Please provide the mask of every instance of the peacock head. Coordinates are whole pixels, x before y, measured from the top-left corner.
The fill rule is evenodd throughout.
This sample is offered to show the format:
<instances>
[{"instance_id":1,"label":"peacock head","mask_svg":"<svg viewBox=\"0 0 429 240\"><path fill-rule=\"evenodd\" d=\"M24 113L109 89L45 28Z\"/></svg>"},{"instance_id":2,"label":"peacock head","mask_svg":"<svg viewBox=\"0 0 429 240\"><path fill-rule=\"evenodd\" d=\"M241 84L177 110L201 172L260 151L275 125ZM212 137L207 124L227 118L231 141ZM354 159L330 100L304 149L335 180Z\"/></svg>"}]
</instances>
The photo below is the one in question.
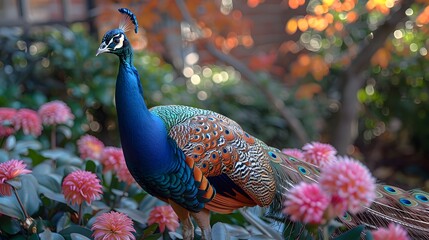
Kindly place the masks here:
<instances>
[{"instance_id":1,"label":"peacock head","mask_svg":"<svg viewBox=\"0 0 429 240\"><path fill-rule=\"evenodd\" d=\"M112 53L120 56L127 52L131 47L130 43L125 34L133 25L135 33L139 32L138 31L138 25L137 20L134 14L128 9L124 8L121 8L117 10L124 16L120 23L119 28L108 31L104 36L101 44L97 51L96 56L102 53Z\"/></svg>"},{"instance_id":2,"label":"peacock head","mask_svg":"<svg viewBox=\"0 0 429 240\"><path fill-rule=\"evenodd\" d=\"M96 56L97 56L102 53L112 53L117 55L121 55L121 54L129 45L130 44L123 30L121 29L115 29L108 31L104 36L101 44L97 51Z\"/></svg>"}]
</instances>

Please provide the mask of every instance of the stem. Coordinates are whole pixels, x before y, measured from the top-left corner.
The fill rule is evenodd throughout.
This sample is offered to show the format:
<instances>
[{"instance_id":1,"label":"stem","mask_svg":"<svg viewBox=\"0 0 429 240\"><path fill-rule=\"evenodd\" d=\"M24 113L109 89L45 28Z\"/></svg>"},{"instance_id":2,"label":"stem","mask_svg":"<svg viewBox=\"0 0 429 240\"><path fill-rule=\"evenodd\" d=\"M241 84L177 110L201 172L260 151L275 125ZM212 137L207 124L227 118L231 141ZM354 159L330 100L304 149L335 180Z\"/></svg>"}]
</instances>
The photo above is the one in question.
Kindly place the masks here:
<instances>
[{"instance_id":1,"label":"stem","mask_svg":"<svg viewBox=\"0 0 429 240\"><path fill-rule=\"evenodd\" d=\"M13 190L15 196L24 214L26 219L30 217L29 216L24 207L22 201L21 201L19 196L15 187L9 184Z\"/></svg>"},{"instance_id":2,"label":"stem","mask_svg":"<svg viewBox=\"0 0 429 240\"><path fill-rule=\"evenodd\" d=\"M6 146L3 146L5 142L6 138L6 136L5 136L1 138L0 141L0 148L2 148L6 150L5 147Z\"/></svg>"},{"instance_id":3,"label":"stem","mask_svg":"<svg viewBox=\"0 0 429 240\"><path fill-rule=\"evenodd\" d=\"M56 147L56 125L55 123L52 127L51 132L51 148L53 151Z\"/></svg>"},{"instance_id":4,"label":"stem","mask_svg":"<svg viewBox=\"0 0 429 240\"><path fill-rule=\"evenodd\" d=\"M321 229L323 229L323 240L329 240L329 235L328 228L329 227L325 226Z\"/></svg>"},{"instance_id":5,"label":"stem","mask_svg":"<svg viewBox=\"0 0 429 240\"><path fill-rule=\"evenodd\" d=\"M78 215L78 220L79 218L78 223L78 224L82 226L83 224L82 210L82 206L83 204L82 202L79 206Z\"/></svg>"}]
</instances>

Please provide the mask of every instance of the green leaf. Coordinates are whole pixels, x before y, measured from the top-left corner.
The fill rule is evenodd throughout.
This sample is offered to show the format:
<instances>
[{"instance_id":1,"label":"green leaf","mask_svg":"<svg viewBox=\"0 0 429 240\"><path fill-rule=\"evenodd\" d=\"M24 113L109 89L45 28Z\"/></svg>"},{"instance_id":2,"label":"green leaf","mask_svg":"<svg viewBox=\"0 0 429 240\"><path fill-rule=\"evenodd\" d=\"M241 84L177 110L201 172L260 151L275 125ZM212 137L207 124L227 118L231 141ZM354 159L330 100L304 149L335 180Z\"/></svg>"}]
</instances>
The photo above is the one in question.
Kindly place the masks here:
<instances>
[{"instance_id":1,"label":"green leaf","mask_svg":"<svg viewBox=\"0 0 429 240\"><path fill-rule=\"evenodd\" d=\"M33 149L29 149L28 152L27 156L32 159L32 163L33 167L34 167L43 162L47 159L49 159Z\"/></svg>"},{"instance_id":2,"label":"green leaf","mask_svg":"<svg viewBox=\"0 0 429 240\"><path fill-rule=\"evenodd\" d=\"M218 222L219 223L215 223L212 228L212 237L218 239L223 239L227 240L231 239L231 237L224 223Z\"/></svg>"},{"instance_id":3,"label":"green leaf","mask_svg":"<svg viewBox=\"0 0 429 240\"><path fill-rule=\"evenodd\" d=\"M59 220L58 221L56 225L57 232L59 232L63 230L64 229L68 228L72 223L70 218L70 214L68 213L63 213L63 214Z\"/></svg>"},{"instance_id":4,"label":"green leaf","mask_svg":"<svg viewBox=\"0 0 429 240\"><path fill-rule=\"evenodd\" d=\"M162 234L160 233L155 233L157 234L153 234L145 237L142 239L149 240L157 240L161 238L162 236Z\"/></svg>"},{"instance_id":5,"label":"green leaf","mask_svg":"<svg viewBox=\"0 0 429 240\"><path fill-rule=\"evenodd\" d=\"M1 149L0 150L0 163L5 162L9 160L9 156L7 152L5 150Z\"/></svg>"},{"instance_id":6,"label":"green leaf","mask_svg":"<svg viewBox=\"0 0 429 240\"><path fill-rule=\"evenodd\" d=\"M63 194L57 193L50 190L50 189L43 186L39 186L39 191L46 197L52 200L66 204L67 204L67 201L65 199Z\"/></svg>"},{"instance_id":7,"label":"green leaf","mask_svg":"<svg viewBox=\"0 0 429 240\"><path fill-rule=\"evenodd\" d=\"M38 150L42 148L42 144L38 141L34 140L26 140L24 141L18 141L14 149L15 149L15 152L19 154L23 154L28 153L29 150L32 149Z\"/></svg>"},{"instance_id":8,"label":"green leaf","mask_svg":"<svg viewBox=\"0 0 429 240\"><path fill-rule=\"evenodd\" d=\"M22 185L22 183L19 177L17 177L15 178L7 181L5 182L12 186L16 189L18 190L21 189Z\"/></svg>"},{"instance_id":9,"label":"green leaf","mask_svg":"<svg viewBox=\"0 0 429 240\"><path fill-rule=\"evenodd\" d=\"M0 229L1 231L11 235L15 235L16 234L21 230L21 226L18 220L8 217L5 215L0 217Z\"/></svg>"},{"instance_id":10,"label":"green leaf","mask_svg":"<svg viewBox=\"0 0 429 240\"><path fill-rule=\"evenodd\" d=\"M143 238L144 238L150 235L154 234L157 229L159 225L160 224L155 223L153 224L152 224L146 228L143 232Z\"/></svg>"},{"instance_id":11,"label":"green leaf","mask_svg":"<svg viewBox=\"0 0 429 240\"><path fill-rule=\"evenodd\" d=\"M361 235L365 227L366 226L360 225L356 227L333 239L336 240L359 240L361 239Z\"/></svg>"},{"instance_id":12,"label":"green leaf","mask_svg":"<svg viewBox=\"0 0 429 240\"><path fill-rule=\"evenodd\" d=\"M38 187L38 183L35 177L30 174L20 176L22 183L22 188L17 191L20 198L28 214L31 215L38 211L39 207L40 207L41 201L38 195L37 191ZM11 217L17 218L22 220L26 219L17 200L14 194L10 196L4 197L0 197L0 213L4 214Z\"/></svg>"},{"instance_id":13,"label":"green leaf","mask_svg":"<svg viewBox=\"0 0 429 240\"><path fill-rule=\"evenodd\" d=\"M20 219L24 219L24 216L21 210L17 201L16 200L15 196L11 195L13 196L1 197L0 198L0 213L8 216L13 218Z\"/></svg>"},{"instance_id":14,"label":"green leaf","mask_svg":"<svg viewBox=\"0 0 429 240\"><path fill-rule=\"evenodd\" d=\"M60 126L57 128L58 132L62 133L67 139L70 139L72 136L72 132L70 128L66 126Z\"/></svg>"},{"instance_id":15,"label":"green leaf","mask_svg":"<svg viewBox=\"0 0 429 240\"><path fill-rule=\"evenodd\" d=\"M147 217L142 217L148 215L143 212L135 209L121 208L116 208L115 211L121 212L127 215L132 219L137 222L138 222L142 224L146 224L147 222Z\"/></svg>"},{"instance_id":16,"label":"green leaf","mask_svg":"<svg viewBox=\"0 0 429 240\"><path fill-rule=\"evenodd\" d=\"M14 147L15 149L16 143L17 142L15 136L12 135L10 136L6 139L5 148L7 150L12 150Z\"/></svg>"},{"instance_id":17,"label":"green leaf","mask_svg":"<svg viewBox=\"0 0 429 240\"><path fill-rule=\"evenodd\" d=\"M71 234L76 233L80 234L86 237L91 238L92 232L90 229L80 226L76 225L73 225L60 231L59 234L60 234L67 240L72 240Z\"/></svg>"},{"instance_id":18,"label":"green leaf","mask_svg":"<svg viewBox=\"0 0 429 240\"><path fill-rule=\"evenodd\" d=\"M82 165L82 160L79 158L73 155L68 151L64 149L58 148L54 150L45 150L42 152L43 156L47 157L48 158L53 159L57 161L58 166L68 165L72 165L79 166L81 163Z\"/></svg>"},{"instance_id":19,"label":"green leaf","mask_svg":"<svg viewBox=\"0 0 429 240\"><path fill-rule=\"evenodd\" d=\"M39 186L43 186L47 188L53 192L61 192L61 185L55 177L51 174L43 174L45 175L37 174L32 174L38 179L39 185Z\"/></svg>"},{"instance_id":20,"label":"green leaf","mask_svg":"<svg viewBox=\"0 0 429 240\"><path fill-rule=\"evenodd\" d=\"M70 235L72 240L89 240L91 239L87 237L78 233L71 233Z\"/></svg>"},{"instance_id":21,"label":"green leaf","mask_svg":"<svg viewBox=\"0 0 429 240\"><path fill-rule=\"evenodd\" d=\"M54 233L49 230L49 228L46 228L43 232L39 234L40 239L53 240L64 240L64 237L57 233Z\"/></svg>"},{"instance_id":22,"label":"green leaf","mask_svg":"<svg viewBox=\"0 0 429 240\"><path fill-rule=\"evenodd\" d=\"M38 211L41 203L37 190L38 188L38 182L36 178L31 174L26 174L28 175L23 175L20 177L22 182L23 187L18 192L18 194L25 208L29 215L32 215Z\"/></svg>"},{"instance_id":23,"label":"green leaf","mask_svg":"<svg viewBox=\"0 0 429 240\"><path fill-rule=\"evenodd\" d=\"M85 166L85 170L93 173L97 173L97 164L92 160L87 160Z\"/></svg>"}]
</instances>

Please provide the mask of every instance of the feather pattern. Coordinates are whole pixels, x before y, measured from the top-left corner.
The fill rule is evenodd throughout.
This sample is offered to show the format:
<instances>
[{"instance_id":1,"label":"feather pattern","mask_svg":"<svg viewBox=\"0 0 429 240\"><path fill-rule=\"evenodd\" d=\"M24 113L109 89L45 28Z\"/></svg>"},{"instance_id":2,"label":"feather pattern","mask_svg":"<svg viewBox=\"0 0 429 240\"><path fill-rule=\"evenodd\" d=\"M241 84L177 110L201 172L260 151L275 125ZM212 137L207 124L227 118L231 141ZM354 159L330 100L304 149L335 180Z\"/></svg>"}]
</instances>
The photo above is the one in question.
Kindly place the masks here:
<instances>
[{"instance_id":1,"label":"feather pattern","mask_svg":"<svg viewBox=\"0 0 429 240\"><path fill-rule=\"evenodd\" d=\"M288 190L301 181L312 182L317 182L320 174L319 167L284 154L278 149L269 146L247 133L235 122L222 115L206 110L182 106L156 106L150 110L162 119L166 126L169 136L177 142L178 147L182 149L187 159L193 159L196 165L209 180L216 189L222 187L212 201L207 203L205 208L222 213L228 213L240 207L256 205L269 206L272 214L277 214L281 211L284 197ZM386 226L391 222L395 222L407 228L410 235L417 239L427 239L429 235L429 194L420 190L406 191L392 186L377 184L377 197L373 204L364 213L354 214L347 213L338 219L350 228L362 224L374 229L382 226ZM223 190L229 186L229 192Z\"/></svg>"}]
</instances>

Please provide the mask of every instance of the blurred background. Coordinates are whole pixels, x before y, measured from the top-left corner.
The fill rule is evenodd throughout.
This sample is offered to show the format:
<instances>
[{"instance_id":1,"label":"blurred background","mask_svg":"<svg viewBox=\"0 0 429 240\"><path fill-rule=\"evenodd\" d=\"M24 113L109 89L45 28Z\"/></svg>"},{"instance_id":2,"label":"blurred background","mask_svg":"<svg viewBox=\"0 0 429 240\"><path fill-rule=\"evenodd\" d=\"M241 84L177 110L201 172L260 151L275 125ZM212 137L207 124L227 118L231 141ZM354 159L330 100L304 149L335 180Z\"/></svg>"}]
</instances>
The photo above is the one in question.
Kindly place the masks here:
<instances>
[{"instance_id":1,"label":"blurred background","mask_svg":"<svg viewBox=\"0 0 429 240\"><path fill-rule=\"evenodd\" d=\"M367 1L347 0L218 0L214 1L190 0L103 1L99 0L0 0L0 107L28 108L36 109L45 102L58 99L68 103L76 117L73 136L89 133L109 144L119 144L114 103L114 89L118 63L115 56L94 57L105 31L118 27L121 16L116 10L121 7L128 7L138 16L139 34L127 33L135 49L135 64L140 73L148 105L176 104L187 105L213 110L232 118L251 134L277 148L299 148L311 141L331 142L341 155L349 154L363 161L380 181L408 188L429 189L429 80L428 68L429 0L371 0Z\"/></svg>"}]
</instances>

